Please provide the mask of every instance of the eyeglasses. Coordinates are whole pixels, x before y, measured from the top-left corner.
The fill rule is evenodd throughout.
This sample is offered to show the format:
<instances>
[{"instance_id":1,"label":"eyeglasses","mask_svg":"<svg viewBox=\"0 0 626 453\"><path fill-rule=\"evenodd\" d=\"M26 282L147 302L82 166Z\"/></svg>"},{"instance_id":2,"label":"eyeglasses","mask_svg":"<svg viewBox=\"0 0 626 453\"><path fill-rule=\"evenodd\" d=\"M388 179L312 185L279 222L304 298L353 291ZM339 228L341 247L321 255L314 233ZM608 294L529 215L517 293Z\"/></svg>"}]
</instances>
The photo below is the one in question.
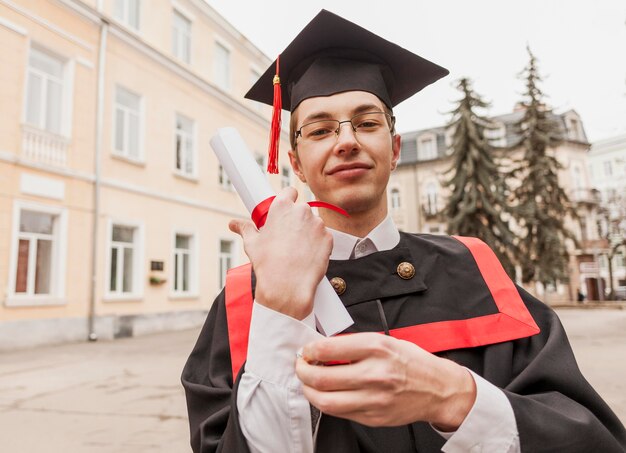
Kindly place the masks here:
<instances>
[{"instance_id":1,"label":"eyeglasses","mask_svg":"<svg viewBox=\"0 0 626 453\"><path fill-rule=\"evenodd\" d=\"M345 123L350 123L353 131L357 136L361 138L385 131L394 131L395 117L385 112L368 112L355 115L349 120L342 121L331 119L320 120L305 124L295 132L296 141L300 137L303 142L319 142L331 140L336 140L339 136L341 125Z\"/></svg>"}]
</instances>

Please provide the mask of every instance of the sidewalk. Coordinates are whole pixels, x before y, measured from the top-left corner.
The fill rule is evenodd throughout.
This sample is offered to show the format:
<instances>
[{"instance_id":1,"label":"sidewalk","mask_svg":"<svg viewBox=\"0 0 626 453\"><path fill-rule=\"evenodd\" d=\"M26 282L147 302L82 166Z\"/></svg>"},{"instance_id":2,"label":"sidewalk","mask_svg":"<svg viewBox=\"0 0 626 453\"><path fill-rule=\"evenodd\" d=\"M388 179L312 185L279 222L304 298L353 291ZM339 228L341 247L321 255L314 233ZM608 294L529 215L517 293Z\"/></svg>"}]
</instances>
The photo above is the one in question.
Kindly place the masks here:
<instances>
[{"instance_id":1,"label":"sidewalk","mask_svg":"<svg viewBox=\"0 0 626 453\"><path fill-rule=\"evenodd\" d=\"M0 450L4 453L32 453L40 451L51 453L190 453L184 394L180 382L180 374L184 363L195 342L198 332L194 330L93 343L73 344L0 354ZM568 332L580 366L586 376L622 420L626 421L626 310L605 310L567 309L558 311Z\"/></svg>"}]
</instances>

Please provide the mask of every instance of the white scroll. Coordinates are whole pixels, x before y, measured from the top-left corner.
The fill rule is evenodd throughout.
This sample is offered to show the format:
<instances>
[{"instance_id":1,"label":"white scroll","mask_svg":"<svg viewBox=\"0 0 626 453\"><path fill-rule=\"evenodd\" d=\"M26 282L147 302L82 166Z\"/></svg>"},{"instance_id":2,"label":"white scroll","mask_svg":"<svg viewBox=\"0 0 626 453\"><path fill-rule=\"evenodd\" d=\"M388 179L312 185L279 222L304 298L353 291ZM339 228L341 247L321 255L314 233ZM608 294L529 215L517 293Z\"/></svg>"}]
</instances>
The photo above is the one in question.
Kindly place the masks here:
<instances>
[{"instance_id":1,"label":"white scroll","mask_svg":"<svg viewBox=\"0 0 626 453\"><path fill-rule=\"evenodd\" d=\"M219 129L216 135L211 139L210 143L218 159L248 211L251 213L257 205L266 199L275 195L268 181L256 162L236 128L229 127ZM353 324L352 319L327 279L323 278L318 286L315 294L313 310L316 318L317 327L322 334L329 336L337 334Z\"/></svg>"}]
</instances>

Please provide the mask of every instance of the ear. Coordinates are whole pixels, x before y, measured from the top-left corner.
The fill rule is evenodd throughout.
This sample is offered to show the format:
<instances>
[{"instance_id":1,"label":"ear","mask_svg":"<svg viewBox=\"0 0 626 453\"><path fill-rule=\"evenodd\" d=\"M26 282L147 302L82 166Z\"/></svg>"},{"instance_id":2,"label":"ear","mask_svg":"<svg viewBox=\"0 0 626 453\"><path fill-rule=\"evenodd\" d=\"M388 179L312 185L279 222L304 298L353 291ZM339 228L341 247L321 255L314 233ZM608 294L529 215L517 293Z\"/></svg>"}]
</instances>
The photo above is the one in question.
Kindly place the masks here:
<instances>
[{"instance_id":1,"label":"ear","mask_svg":"<svg viewBox=\"0 0 626 453\"><path fill-rule=\"evenodd\" d=\"M391 169L392 171L396 169L398 161L400 157L401 145L401 136L398 134L396 134L392 136L392 150Z\"/></svg>"},{"instance_id":2,"label":"ear","mask_svg":"<svg viewBox=\"0 0 626 453\"><path fill-rule=\"evenodd\" d=\"M291 150L291 148L288 152L289 157L292 168L294 172L300 180L301 182L306 183L306 179L302 170L300 161L297 154L297 151Z\"/></svg>"}]
</instances>

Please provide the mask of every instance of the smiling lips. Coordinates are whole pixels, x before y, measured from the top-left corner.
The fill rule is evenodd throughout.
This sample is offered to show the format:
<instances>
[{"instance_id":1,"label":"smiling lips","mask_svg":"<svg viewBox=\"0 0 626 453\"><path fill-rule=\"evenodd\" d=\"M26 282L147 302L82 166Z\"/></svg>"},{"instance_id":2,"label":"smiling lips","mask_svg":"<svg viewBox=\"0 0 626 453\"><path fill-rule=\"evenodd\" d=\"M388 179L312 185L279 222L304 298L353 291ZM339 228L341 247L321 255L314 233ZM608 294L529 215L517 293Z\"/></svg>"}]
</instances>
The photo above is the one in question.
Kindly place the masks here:
<instances>
[{"instance_id":1,"label":"smiling lips","mask_svg":"<svg viewBox=\"0 0 626 453\"><path fill-rule=\"evenodd\" d=\"M348 163L335 166L331 170L327 172L327 175L355 176L359 175L368 170L372 168L372 166L364 163L358 162L354 162L352 163Z\"/></svg>"}]
</instances>

